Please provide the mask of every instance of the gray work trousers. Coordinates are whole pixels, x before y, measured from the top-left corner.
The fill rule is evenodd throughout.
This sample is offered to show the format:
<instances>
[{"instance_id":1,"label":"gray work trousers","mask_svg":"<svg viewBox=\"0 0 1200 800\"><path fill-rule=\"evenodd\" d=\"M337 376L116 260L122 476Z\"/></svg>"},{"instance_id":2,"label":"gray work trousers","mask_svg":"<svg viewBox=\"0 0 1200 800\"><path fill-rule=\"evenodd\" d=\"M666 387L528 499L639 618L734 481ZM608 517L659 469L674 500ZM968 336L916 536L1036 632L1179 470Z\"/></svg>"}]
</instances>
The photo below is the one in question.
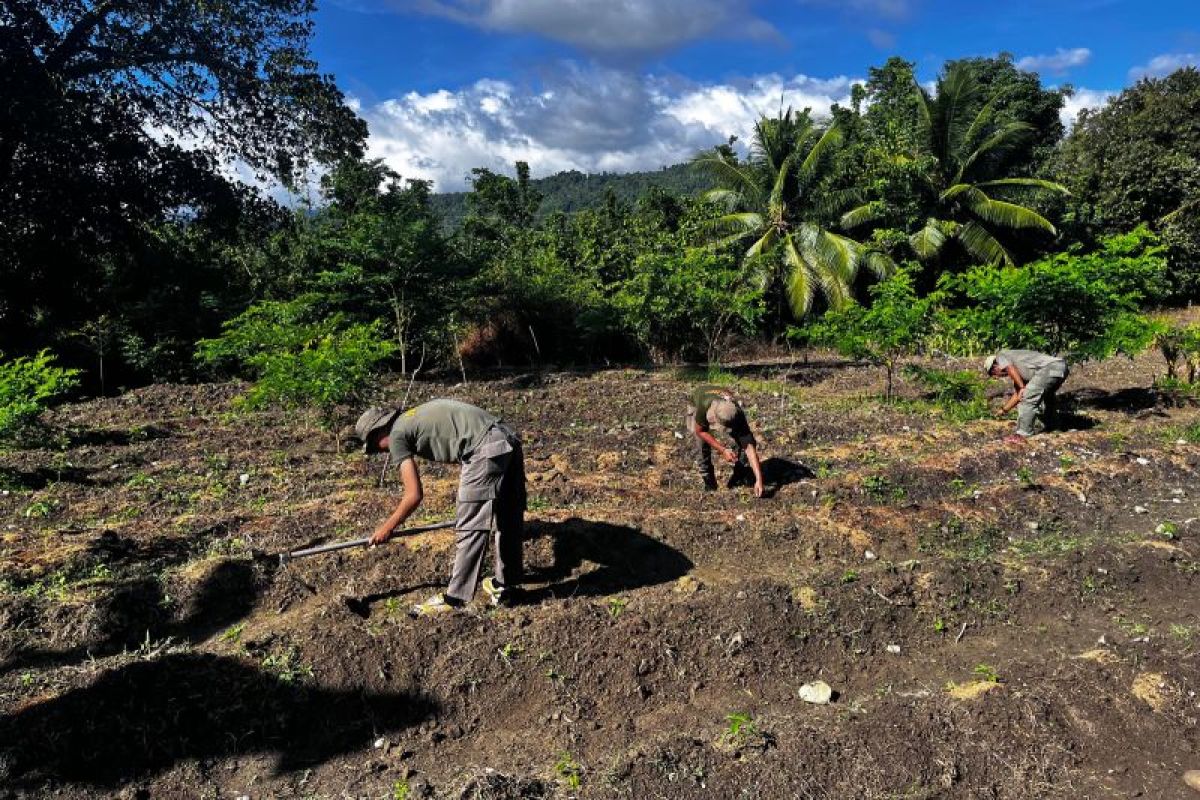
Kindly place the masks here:
<instances>
[{"instance_id":1,"label":"gray work trousers","mask_svg":"<svg viewBox=\"0 0 1200 800\"><path fill-rule=\"evenodd\" d=\"M1034 423L1040 411L1047 431L1057 423L1057 391L1070 373L1066 362L1060 359L1057 363L1038 369L1026 384L1023 397L1018 405L1017 424L1016 434L1027 437L1032 436Z\"/></svg>"},{"instance_id":2,"label":"gray work trousers","mask_svg":"<svg viewBox=\"0 0 1200 800\"><path fill-rule=\"evenodd\" d=\"M523 527L526 504L525 475L521 442L512 430L498 423L486 432L462 461L456 508L456 552L447 595L464 603L469 602L475 594L489 537L493 540L495 580L503 586L516 585L522 580Z\"/></svg>"}]
</instances>

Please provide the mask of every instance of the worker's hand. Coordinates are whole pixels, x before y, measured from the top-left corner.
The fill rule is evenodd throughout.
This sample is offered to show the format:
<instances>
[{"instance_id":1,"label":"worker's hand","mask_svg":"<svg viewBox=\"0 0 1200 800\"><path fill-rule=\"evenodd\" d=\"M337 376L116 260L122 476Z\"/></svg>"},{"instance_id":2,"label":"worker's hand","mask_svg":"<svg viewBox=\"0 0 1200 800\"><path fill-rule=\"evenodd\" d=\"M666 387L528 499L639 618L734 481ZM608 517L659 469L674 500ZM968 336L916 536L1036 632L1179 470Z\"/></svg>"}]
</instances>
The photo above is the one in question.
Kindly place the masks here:
<instances>
[{"instance_id":1,"label":"worker's hand","mask_svg":"<svg viewBox=\"0 0 1200 800\"><path fill-rule=\"evenodd\" d=\"M372 535L370 539L370 545L373 546L384 544L390 539L393 534L392 529L385 527L379 527Z\"/></svg>"},{"instance_id":2,"label":"worker's hand","mask_svg":"<svg viewBox=\"0 0 1200 800\"><path fill-rule=\"evenodd\" d=\"M729 449L725 449L722 454L722 457L730 464L736 464L738 460L736 455L733 451Z\"/></svg>"},{"instance_id":3,"label":"worker's hand","mask_svg":"<svg viewBox=\"0 0 1200 800\"><path fill-rule=\"evenodd\" d=\"M1006 407L1002 407L993 412L993 416L998 419L1003 418L1008 413L1008 409Z\"/></svg>"},{"instance_id":4,"label":"worker's hand","mask_svg":"<svg viewBox=\"0 0 1200 800\"><path fill-rule=\"evenodd\" d=\"M764 485L762 480L756 480L754 487L754 494L756 498L762 498L764 493Z\"/></svg>"}]
</instances>

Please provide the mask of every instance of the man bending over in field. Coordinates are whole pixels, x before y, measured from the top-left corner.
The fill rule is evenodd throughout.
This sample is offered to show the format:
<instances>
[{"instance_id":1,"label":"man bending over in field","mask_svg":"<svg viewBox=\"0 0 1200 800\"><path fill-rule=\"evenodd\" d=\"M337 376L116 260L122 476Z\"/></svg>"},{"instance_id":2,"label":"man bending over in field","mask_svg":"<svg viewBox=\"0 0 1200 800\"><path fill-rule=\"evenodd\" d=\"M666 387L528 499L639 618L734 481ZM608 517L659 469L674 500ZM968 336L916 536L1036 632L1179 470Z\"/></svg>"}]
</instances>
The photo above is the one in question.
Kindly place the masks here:
<instances>
[{"instance_id":1,"label":"man bending over in field","mask_svg":"<svg viewBox=\"0 0 1200 800\"><path fill-rule=\"evenodd\" d=\"M363 414L354 426L367 454L387 451L391 460L399 465L404 492L397 509L378 526L371 538L372 545L385 543L422 502L423 492L415 455L436 462L461 463L456 512L456 552L448 589L411 609L415 617L441 613L465 606L474 597L489 536L494 533L494 577L483 580L483 588L492 604L499 605L511 599L506 593L522 579L523 528L526 494L522 444L514 432L494 416L474 406L454 400L436 399L405 411L370 408Z\"/></svg>"},{"instance_id":2,"label":"man bending over in field","mask_svg":"<svg viewBox=\"0 0 1200 800\"><path fill-rule=\"evenodd\" d=\"M1070 373L1065 359L1029 350L1001 350L984 361L984 370L990 377L1010 377L1016 391L1002 407L994 413L996 417L1003 417L1014 408L1018 408L1016 433L1005 438L1006 442L1021 443L1034 434L1033 427L1035 419L1040 411L1042 415L1045 430L1049 430L1057 423L1057 391Z\"/></svg>"},{"instance_id":3,"label":"man bending over in field","mask_svg":"<svg viewBox=\"0 0 1200 800\"><path fill-rule=\"evenodd\" d=\"M762 497L764 489L763 473L755 439L750 429L744 411L728 391L709 386L701 386L692 393L687 412L687 426L694 436L696 451L696 464L706 490L715 490L717 486L711 455L713 448L735 468L726 486L731 487L744 484L748 480L747 472L752 472L755 497ZM713 429L726 432L736 444L736 452L722 445L712 434Z\"/></svg>"}]
</instances>

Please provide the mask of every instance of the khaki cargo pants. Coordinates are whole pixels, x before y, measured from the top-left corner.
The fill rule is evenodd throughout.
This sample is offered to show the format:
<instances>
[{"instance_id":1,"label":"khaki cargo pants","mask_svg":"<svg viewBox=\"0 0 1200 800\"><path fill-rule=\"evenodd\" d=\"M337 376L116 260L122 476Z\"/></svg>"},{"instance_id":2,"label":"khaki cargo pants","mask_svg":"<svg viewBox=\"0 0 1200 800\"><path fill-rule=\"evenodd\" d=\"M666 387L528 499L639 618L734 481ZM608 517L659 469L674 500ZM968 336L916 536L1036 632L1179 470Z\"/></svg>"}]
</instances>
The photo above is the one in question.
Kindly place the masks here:
<instances>
[{"instance_id":1,"label":"khaki cargo pants","mask_svg":"<svg viewBox=\"0 0 1200 800\"><path fill-rule=\"evenodd\" d=\"M523 524L526 507L525 475L521 442L514 432L504 424L497 424L488 430L462 461L456 511L456 554L447 595L465 603L473 599L480 576L485 551L489 538L493 539L495 580L504 586L517 585L522 579Z\"/></svg>"},{"instance_id":2,"label":"khaki cargo pants","mask_svg":"<svg viewBox=\"0 0 1200 800\"><path fill-rule=\"evenodd\" d=\"M1068 366L1064 360L1059 359L1057 363L1051 364L1038 370L1026 384L1024 394L1018 405L1017 424L1016 434L1027 437L1033 435L1034 423L1040 411L1047 431L1056 425L1058 420L1057 391L1069 374Z\"/></svg>"}]
</instances>

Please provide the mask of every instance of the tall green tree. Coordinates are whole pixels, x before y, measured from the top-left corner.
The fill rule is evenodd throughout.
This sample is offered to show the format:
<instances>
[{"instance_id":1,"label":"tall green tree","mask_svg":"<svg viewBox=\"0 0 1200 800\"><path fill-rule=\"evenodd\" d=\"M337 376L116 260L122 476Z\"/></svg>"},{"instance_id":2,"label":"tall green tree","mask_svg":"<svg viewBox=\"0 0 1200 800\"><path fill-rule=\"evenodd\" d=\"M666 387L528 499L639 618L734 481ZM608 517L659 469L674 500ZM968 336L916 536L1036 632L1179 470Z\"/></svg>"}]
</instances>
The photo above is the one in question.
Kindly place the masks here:
<instances>
[{"instance_id":1,"label":"tall green tree","mask_svg":"<svg viewBox=\"0 0 1200 800\"><path fill-rule=\"evenodd\" d=\"M860 195L857 189L833 189L828 182L833 153L843 135L837 123L821 129L806 111L795 114L790 108L773 118L764 117L757 122L748 160L740 161L730 146L718 147L693 159L697 166L709 172L720 186L703 196L724 212L710 221L711 244L717 247L749 243L743 254L744 269L763 286L781 278L788 303L797 319L807 315L819 293L830 307L840 307L850 300L860 269L865 268L879 277L888 274L893 264L884 254L832 230L838 213Z\"/></svg>"},{"instance_id":2,"label":"tall green tree","mask_svg":"<svg viewBox=\"0 0 1200 800\"><path fill-rule=\"evenodd\" d=\"M1015 264L1019 259L1011 243L1005 243L1014 231L1034 230L1055 236L1056 229L1040 212L1024 204L1032 192L1067 194L1063 185L1036 177L1007 175L1004 170L1013 152L1027 146L1029 138L1038 131L1034 125L1001 112L1005 93L988 94L972 62L955 62L940 77L933 95L911 78L909 84L910 104L896 94L897 75L905 65L892 64L884 88L901 120L915 112L915 135L909 150L905 125L899 124L891 137L878 135L886 126L876 124L876 138L872 157L886 169L883 192L892 185L888 178L903 179L904 194L919 193L914 204L926 214L919 230L909 235L909 244L919 259L929 262L942 254L949 242L957 242L970 257L986 263ZM898 202L879 196L843 214L842 225L850 229L894 218ZM911 221L911 205L905 214Z\"/></svg>"},{"instance_id":3,"label":"tall green tree","mask_svg":"<svg viewBox=\"0 0 1200 800\"><path fill-rule=\"evenodd\" d=\"M1200 299L1200 173L1200 70L1188 67L1160 79L1144 79L1121 93L1101 109L1082 111L1060 154L1058 171L1075 195L1068 206L1067 224L1071 234L1083 241L1127 231L1144 222L1160 231L1168 248L1168 274L1176 299Z\"/></svg>"},{"instance_id":4,"label":"tall green tree","mask_svg":"<svg viewBox=\"0 0 1200 800\"><path fill-rule=\"evenodd\" d=\"M329 162L361 149L366 127L345 104L331 77L320 74L308 52L314 0L161 0L24 0L0 3L0 187L0 346L22 352L48 344L63 345L68 360L75 360L63 335L104 314L119 321L124 309L113 305L111 286L156 278L138 273L141 250L161 250L165 239L155 234L166 225L184 225L224 238L255 219L253 193L223 176L223 166L235 159L260 175L290 182L311 162ZM185 281L176 296L194 295L181 268L175 276Z\"/></svg>"}]
</instances>

